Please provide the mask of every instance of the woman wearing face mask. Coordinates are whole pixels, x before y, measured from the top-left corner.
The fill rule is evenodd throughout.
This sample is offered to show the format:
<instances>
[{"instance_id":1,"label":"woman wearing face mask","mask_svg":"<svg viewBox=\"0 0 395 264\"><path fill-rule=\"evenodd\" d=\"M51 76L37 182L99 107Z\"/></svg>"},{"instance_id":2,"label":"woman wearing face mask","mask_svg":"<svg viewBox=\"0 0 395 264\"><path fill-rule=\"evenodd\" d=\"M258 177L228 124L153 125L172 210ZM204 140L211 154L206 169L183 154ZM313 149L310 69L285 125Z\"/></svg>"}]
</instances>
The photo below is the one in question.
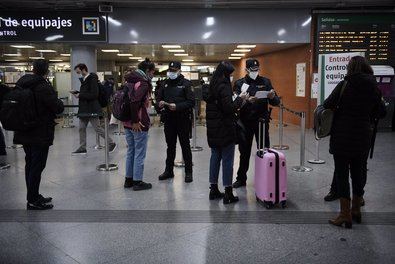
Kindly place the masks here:
<instances>
[{"instance_id":1,"label":"woman wearing face mask","mask_svg":"<svg viewBox=\"0 0 395 264\"><path fill-rule=\"evenodd\" d=\"M144 162L146 154L148 136L148 132L150 125L150 120L147 108L149 107L150 97L152 89L151 78L152 80L155 70L155 64L147 58L139 64L137 70L131 71L125 76L126 84L125 84L129 89L129 96L131 104L131 121L124 123L126 140L128 145L126 161L126 176L124 186L126 188L133 187L134 191L146 190L152 188L152 184L143 182Z\"/></svg>"},{"instance_id":2,"label":"woman wearing face mask","mask_svg":"<svg viewBox=\"0 0 395 264\"><path fill-rule=\"evenodd\" d=\"M174 61L169 63L169 69L167 73L168 78L162 84L162 86L158 94L159 108L162 109L161 114L161 119L164 123L164 130L167 146L167 155L165 171L159 176L159 180L165 180L173 178L174 176L173 168L176 155L176 150L177 136L179 139L185 164L185 182L189 183L193 181L192 170L192 154L189 140L189 136L191 127L191 113L195 103L194 99L194 95L191 89L192 84L180 73L181 69L181 62Z\"/></svg>"},{"instance_id":3,"label":"woman wearing face mask","mask_svg":"<svg viewBox=\"0 0 395 264\"><path fill-rule=\"evenodd\" d=\"M233 95L230 79L230 74L234 71L234 67L228 62L222 61L217 67L210 82L206 108L207 132L208 143L211 149L210 170L210 190L209 199L211 200L223 198L223 203L226 204L237 202L239 199L233 195L232 186L234 155L236 139L235 116L236 111L240 108L243 102L243 98ZM221 161L222 159L223 183L225 190L225 194L220 192L218 188L218 178Z\"/></svg>"}]
</instances>

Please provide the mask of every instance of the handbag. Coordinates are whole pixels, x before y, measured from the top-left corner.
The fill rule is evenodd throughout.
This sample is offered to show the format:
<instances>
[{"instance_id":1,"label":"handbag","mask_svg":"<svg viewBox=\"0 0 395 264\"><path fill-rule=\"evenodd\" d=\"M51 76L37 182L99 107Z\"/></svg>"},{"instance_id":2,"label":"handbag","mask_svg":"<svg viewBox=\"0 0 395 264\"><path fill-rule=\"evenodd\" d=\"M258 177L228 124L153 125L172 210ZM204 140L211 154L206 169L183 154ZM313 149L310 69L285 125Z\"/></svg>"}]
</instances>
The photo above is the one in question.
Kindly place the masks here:
<instances>
[{"instance_id":1,"label":"handbag","mask_svg":"<svg viewBox=\"0 0 395 264\"><path fill-rule=\"evenodd\" d=\"M348 81L344 81L340 93L335 109L327 109L322 105L318 105L314 112L314 124L315 138L318 140L325 137L329 136L331 131L333 120L334 115L335 111L339 108L340 101Z\"/></svg>"}]
</instances>

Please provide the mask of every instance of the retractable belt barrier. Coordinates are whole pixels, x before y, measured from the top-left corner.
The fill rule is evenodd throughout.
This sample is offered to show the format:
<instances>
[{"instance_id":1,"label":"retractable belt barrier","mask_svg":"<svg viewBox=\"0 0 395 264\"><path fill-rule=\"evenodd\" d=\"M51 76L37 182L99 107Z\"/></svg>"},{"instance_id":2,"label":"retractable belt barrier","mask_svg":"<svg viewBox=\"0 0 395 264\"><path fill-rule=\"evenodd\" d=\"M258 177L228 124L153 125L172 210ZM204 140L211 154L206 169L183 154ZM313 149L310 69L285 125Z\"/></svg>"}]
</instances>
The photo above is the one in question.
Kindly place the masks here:
<instances>
[{"instance_id":1,"label":"retractable belt barrier","mask_svg":"<svg viewBox=\"0 0 395 264\"><path fill-rule=\"evenodd\" d=\"M313 170L312 168L305 166L305 141L306 121L306 114L305 112L301 112L295 111L286 107L282 105L281 104L281 108L301 118L301 122L300 127L301 125L300 144L300 162L299 166L295 166L291 169L298 172L309 172Z\"/></svg>"}]
</instances>

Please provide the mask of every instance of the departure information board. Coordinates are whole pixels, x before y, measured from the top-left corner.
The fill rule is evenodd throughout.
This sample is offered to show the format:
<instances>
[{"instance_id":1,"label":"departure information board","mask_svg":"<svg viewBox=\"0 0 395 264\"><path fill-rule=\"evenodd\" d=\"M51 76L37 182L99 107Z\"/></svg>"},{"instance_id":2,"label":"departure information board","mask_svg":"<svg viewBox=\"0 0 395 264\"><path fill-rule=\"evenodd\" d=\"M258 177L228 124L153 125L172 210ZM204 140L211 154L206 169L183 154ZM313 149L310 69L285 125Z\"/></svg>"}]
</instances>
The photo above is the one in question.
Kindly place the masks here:
<instances>
[{"instance_id":1,"label":"departure information board","mask_svg":"<svg viewBox=\"0 0 395 264\"><path fill-rule=\"evenodd\" d=\"M317 35L316 54L323 54L349 52L364 52L366 57L372 65L388 65L395 66L395 13L382 13L378 14L319 14L317 17L318 26L317 27Z\"/></svg>"}]
</instances>

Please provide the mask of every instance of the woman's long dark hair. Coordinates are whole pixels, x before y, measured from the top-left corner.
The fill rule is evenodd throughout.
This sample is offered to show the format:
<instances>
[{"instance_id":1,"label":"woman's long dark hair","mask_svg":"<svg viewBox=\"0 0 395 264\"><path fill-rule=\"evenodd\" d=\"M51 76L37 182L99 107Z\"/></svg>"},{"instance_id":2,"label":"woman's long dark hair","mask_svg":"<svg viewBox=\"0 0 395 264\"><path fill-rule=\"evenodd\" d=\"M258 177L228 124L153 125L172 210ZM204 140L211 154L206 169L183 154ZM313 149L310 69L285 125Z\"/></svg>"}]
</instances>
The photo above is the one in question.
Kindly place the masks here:
<instances>
[{"instance_id":1,"label":"woman's long dark hair","mask_svg":"<svg viewBox=\"0 0 395 264\"><path fill-rule=\"evenodd\" d=\"M227 61L223 61L219 63L219 64L216 68L210 81L209 90L209 97L213 95L212 92L215 90L213 90L217 85L219 83L223 81L223 79L227 79L229 82L230 84L230 76L235 69L233 65L229 62Z\"/></svg>"},{"instance_id":2,"label":"woman's long dark hair","mask_svg":"<svg viewBox=\"0 0 395 264\"><path fill-rule=\"evenodd\" d=\"M356 56L352 57L347 66L347 75L357 74L358 73L362 73L366 74L373 75L373 70L366 58L361 56Z\"/></svg>"}]
</instances>

